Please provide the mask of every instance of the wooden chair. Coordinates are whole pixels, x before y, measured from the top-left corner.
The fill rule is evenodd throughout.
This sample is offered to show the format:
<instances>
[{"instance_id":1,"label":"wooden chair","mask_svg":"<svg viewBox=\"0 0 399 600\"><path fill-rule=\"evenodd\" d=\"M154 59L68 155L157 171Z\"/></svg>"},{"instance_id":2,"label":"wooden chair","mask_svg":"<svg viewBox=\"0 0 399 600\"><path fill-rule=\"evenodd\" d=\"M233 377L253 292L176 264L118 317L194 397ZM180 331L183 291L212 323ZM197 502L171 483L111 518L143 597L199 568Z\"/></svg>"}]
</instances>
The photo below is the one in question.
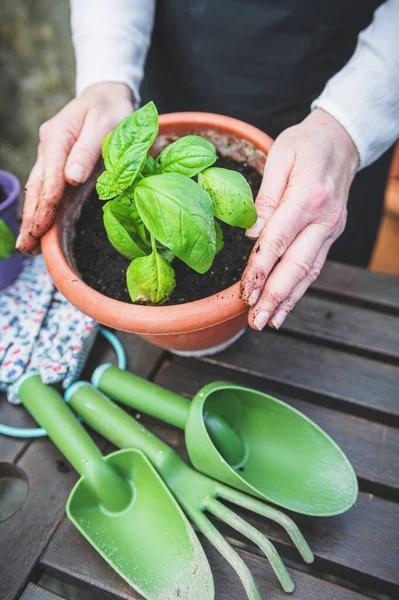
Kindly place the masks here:
<instances>
[{"instance_id":1,"label":"wooden chair","mask_svg":"<svg viewBox=\"0 0 399 600\"><path fill-rule=\"evenodd\" d=\"M385 213L381 225L378 237L370 265L371 270L384 272L399 275L399 141L396 146L386 190L385 201Z\"/></svg>"}]
</instances>

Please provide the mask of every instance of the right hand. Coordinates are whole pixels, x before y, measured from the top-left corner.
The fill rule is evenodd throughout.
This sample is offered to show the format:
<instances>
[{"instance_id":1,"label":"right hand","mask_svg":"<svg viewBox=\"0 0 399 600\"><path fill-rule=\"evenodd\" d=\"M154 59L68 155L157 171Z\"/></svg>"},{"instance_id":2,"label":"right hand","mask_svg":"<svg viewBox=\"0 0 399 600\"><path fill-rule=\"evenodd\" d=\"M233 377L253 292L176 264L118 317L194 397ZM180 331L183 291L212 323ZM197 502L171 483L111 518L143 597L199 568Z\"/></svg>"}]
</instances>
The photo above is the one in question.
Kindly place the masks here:
<instances>
[{"instance_id":1,"label":"right hand","mask_svg":"<svg viewBox=\"0 0 399 600\"><path fill-rule=\"evenodd\" d=\"M82 95L68 103L59 113L41 126L37 160L29 176L25 189L25 199L20 234L17 240L17 248L22 252L38 253L40 249L40 237L46 233L54 222L57 208L62 196L66 183L77 186L87 180L101 154L101 143L106 134L111 130L125 117L132 113L134 109L133 95L128 87L121 83L100 83L89 86Z\"/></svg>"}]
</instances>

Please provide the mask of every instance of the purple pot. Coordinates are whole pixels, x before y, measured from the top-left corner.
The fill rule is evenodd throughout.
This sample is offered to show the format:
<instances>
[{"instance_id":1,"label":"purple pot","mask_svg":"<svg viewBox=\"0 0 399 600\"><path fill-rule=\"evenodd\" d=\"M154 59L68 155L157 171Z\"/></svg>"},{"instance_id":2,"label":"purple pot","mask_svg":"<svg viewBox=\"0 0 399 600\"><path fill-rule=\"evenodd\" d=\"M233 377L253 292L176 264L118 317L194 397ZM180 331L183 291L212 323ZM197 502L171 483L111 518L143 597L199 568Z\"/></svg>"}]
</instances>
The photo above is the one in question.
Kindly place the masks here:
<instances>
[{"instance_id":1,"label":"purple pot","mask_svg":"<svg viewBox=\"0 0 399 600\"><path fill-rule=\"evenodd\" d=\"M7 198L0 204L0 217L17 236L19 230L19 226L17 218L17 203L20 191L20 185L18 179L12 174L8 172L0 170L0 184ZM22 254L16 252L11 258L5 259L0 259L0 291L13 282L22 270Z\"/></svg>"}]
</instances>

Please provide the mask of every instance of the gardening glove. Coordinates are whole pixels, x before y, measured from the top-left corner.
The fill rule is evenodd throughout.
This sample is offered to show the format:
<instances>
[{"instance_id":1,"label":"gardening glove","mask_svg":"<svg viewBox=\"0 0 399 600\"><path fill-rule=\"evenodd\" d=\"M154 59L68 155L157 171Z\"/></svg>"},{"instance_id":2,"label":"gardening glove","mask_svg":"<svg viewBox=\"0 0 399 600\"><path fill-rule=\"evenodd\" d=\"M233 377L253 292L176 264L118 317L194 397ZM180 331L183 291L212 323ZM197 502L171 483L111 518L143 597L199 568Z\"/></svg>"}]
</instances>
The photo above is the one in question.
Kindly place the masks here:
<instances>
[{"instance_id":1,"label":"gardening glove","mask_svg":"<svg viewBox=\"0 0 399 600\"><path fill-rule=\"evenodd\" d=\"M94 342L99 325L75 308L56 290L47 271L42 256L25 259L23 272L13 284L0 293L0 390L7 391L9 402L20 403L16 392L19 378L26 372L32 370L38 371L44 383L49 384L62 382L64 389L79 377L87 356Z\"/></svg>"}]
</instances>

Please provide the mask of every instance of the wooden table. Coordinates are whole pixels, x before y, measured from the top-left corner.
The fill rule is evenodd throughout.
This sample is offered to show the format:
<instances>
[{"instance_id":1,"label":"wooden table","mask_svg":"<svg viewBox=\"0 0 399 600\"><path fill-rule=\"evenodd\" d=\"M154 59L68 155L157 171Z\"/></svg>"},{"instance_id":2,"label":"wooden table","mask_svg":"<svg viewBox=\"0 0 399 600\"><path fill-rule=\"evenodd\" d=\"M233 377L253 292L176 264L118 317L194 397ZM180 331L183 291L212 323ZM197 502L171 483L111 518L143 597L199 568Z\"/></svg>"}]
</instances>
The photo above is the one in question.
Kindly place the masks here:
<instances>
[{"instance_id":1,"label":"wooden table","mask_svg":"<svg viewBox=\"0 0 399 600\"><path fill-rule=\"evenodd\" d=\"M270 330L260 333L249 331L231 348L219 355L199 360L181 359L152 347L131 335L119 334L128 352L130 369L188 397L209 381L225 379L273 394L302 411L327 431L345 451L355 468L360 484L359 498L354 508L344 515L322 519L294 516L316 555L315 565L306 568L281 530L264 519L246 516L275 543L289 567L296 585L293 598L303 600L359 600L363 598L399 598L399 332L399 279L330 263L310 292L299 304L280 332ZM29 481L29 493L22 507L11 517L0 524L0 600L53 600L59 597L44 589L48 574L92 591L97 599L139 599L138 595L117 576L71 525L64 515L65 501L77 477L48 438L30 442L0 437L0 456L3 463L12 463L24 471ZM285 598L267 562L254 547L229 530L228 537L252 570L264 599L276 600ZM204 543L215 578L217 600L244 600L245 594L236 575L212 547ZM185 456L182 432L143 416L142 421ZM0 404L0 422L29 427L32 421L22 408L11 407L2 397ZM98 340L88 368L112 358L112 353L103 340ZM104 440L96 438L103 449L110 449Z\"/></svg>"}]
</instances>

